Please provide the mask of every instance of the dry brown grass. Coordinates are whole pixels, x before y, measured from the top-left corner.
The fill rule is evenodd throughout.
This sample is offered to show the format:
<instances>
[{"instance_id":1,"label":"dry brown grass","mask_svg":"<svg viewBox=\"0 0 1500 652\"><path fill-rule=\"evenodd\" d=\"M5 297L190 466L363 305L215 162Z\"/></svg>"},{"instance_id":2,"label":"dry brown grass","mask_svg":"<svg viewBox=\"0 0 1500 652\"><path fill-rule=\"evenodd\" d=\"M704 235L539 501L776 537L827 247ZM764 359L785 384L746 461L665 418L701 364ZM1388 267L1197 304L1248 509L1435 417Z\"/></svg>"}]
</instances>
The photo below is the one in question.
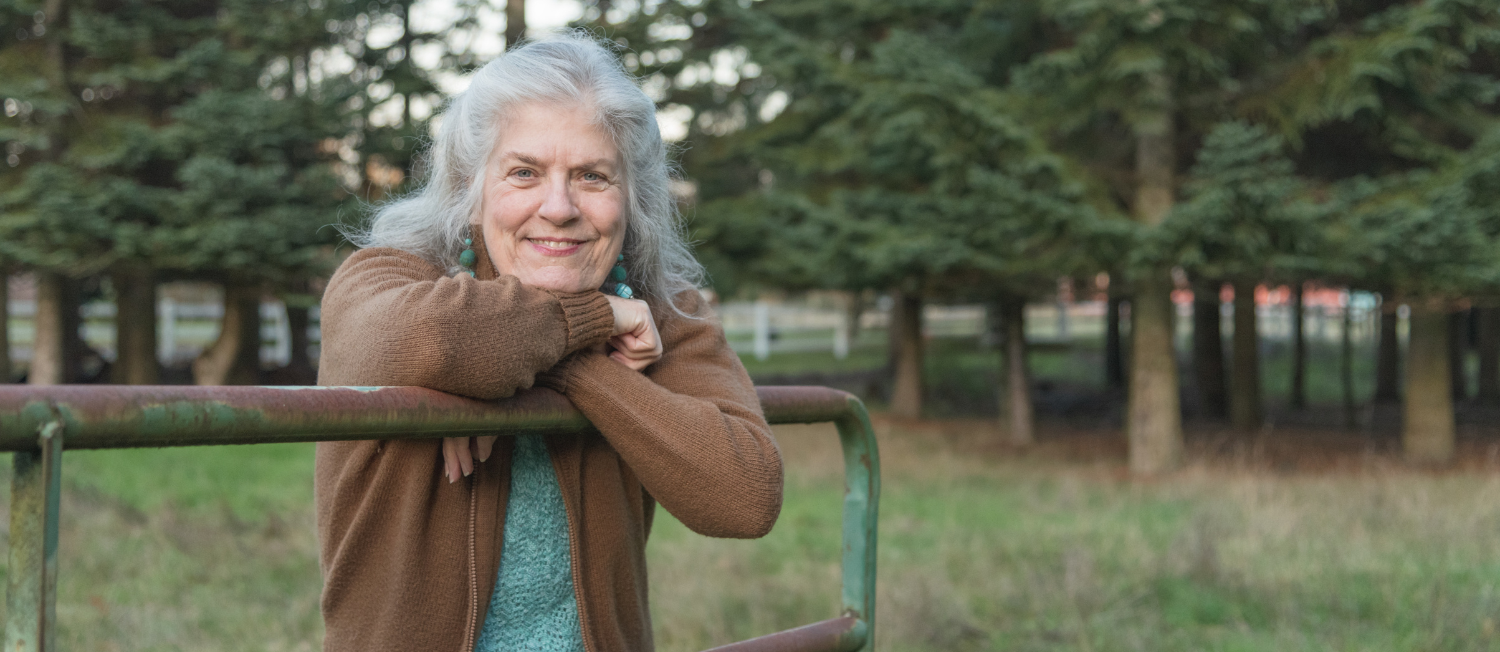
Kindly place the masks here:
<instances>
[{"instance_id":1,"label":"dry brown grass","mask_svg":"<svg viewBox=\"0 0 1500 652\"><path fill-rule=\"evenodd\" d=\"M1500 603L1500 474L1484 442L1465 442L1463 463L1444 471L1407 468L1384 443L1312 431L1269 432L1247 440L1216 432L1195 432L1186 469L1167 478L1134 482L1126 477L1119 433L1046 429L1042 443L1025 451L1007 448L994 425L982 421L880 422L884 486L878 624L881 650L1054 649L1087 650L1500 649L1494 626ZM677 531L662 531L652 546L655 609L662 650L691 650L828 617L836 606L836 499L841 472L836 439L823 427L781 429L791 477L787 521L764 542L723 544ZM795 502L799 490L831 515L825 519ZM824 549L807 541L815 536L795 527L819 528ZM780 563L772 575L753 572Z\"/></svg>"},{"instance_id":2,"label":"dry brown grass","mask_svg":"<svg viewBox=\"0 0 1500 652\"><path fill-rule=\"evenodd\" d=\"M1411 469L1400 463L1388 441L1315 431L1276 430L1249 439L1211 431L1193 432L1187 469L1168 477L1142 482L1126 477L1119 433L1045 427L1041 444L1025 450L1007 448L994 425L984 421L901 422L877 420L884 464L878 619L879 650L1500 650L1500 470L1491 443L1473 438L1462 445L1463 462L1449 470ZM137 487L112 494L110 481L90 488L76 485L93 467L75 467L64 505L59 613L65 650L311 650L319 646L316 547L305 488L256 490L261 511L248 514L198 484L190 492L165 480L153 495ZM832 617L838 608L838 532L842 461L831 426L802 426L777 429L788 463L788 497L782 519L770 537L754 542L698 538L663 514L649 548L658 646L664 651L693 650ZM240 468L256 449L240 449L230 461Z\"/></svg>"}]
</instances>

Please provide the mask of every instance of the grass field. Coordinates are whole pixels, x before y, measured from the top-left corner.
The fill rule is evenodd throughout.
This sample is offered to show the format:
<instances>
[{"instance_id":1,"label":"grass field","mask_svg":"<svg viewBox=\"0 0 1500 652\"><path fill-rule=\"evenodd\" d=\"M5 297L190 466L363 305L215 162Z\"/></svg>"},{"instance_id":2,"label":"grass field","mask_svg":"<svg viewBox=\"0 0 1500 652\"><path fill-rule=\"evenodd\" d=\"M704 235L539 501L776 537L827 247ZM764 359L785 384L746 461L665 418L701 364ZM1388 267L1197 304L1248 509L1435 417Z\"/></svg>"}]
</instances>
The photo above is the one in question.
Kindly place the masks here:
<instances>
[{"instance_id":1,"label":"grass field","mask_svg":"<svg viewBox=\"0 0 1500 652\"><path fill-rule=\"evenodd\" d=\"M1116 450L1084 452L1047 445L1024 455L992 445L994 432L968 422L945 427L883 425L885 472L880 563L880 648L893 650L1500 650L1495 619L1500 613L1500 476L1492 469L1442 475L1417 474L1372 458L1342 470L1288 475L1229 457L1204 458L1170 480L1147 483L1126 481ZM751 544L702 541L671 525L658 532L653 555L660 639L664 649L692 649L832 615L838 464L831 434L809 427L783 430L782 440L794 471L783 525L764 542Z\"/></svg>"},{"instance_id":2,"label":"grass field","mask_svg":"<svg viewBox=\"0 0 1500 652\"><path fill-rule=\"evenodd\" d=\"M879 648L885 650L1500 650L1500 468L1493 459L1447 473L1410 472L1381 455L1346 455L1341 464L1302 473L1199 445L1187 470L1155 483L1126 480L1115 435L1043 427L1043 444L1025 453L996 446L998 435L986 421L878 422L885 468L880 542ZM59 613L64 650L310 650L319 648L318 577L310 498L311 447L306 444L174 450L77 452L66 455ZM716 541L696 536L668 517L659 517L649 550L658 645L664 651L693 650L837 615L840 462L835 436L826 426L780 428L788 468L787 504L774 532L763 541Z\"/></svg>"}]
</instances>

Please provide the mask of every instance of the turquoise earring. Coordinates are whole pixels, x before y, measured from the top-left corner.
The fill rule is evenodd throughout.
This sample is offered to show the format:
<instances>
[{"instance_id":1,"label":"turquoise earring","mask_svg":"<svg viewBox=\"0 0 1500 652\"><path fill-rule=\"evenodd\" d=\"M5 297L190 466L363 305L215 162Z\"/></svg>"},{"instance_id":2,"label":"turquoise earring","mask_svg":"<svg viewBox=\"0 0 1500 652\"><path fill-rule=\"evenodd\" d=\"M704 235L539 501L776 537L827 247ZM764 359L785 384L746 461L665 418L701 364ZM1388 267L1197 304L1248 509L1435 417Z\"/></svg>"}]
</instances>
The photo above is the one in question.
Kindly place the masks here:
<instances>
[{"instance_id":1,"label":"turquoise earring","mask_svg":"<svg viewBox=\"0 0 1500 652\"><path fill-rule=\"evenodd\" d=\"M466 237L464 240L465 249L459 254L459 263L471 277L476 277L475 267L477 260L477 253L472 249L473 243L472 237Z\"/></svg>"},{"instance_id":2,"label":"turquoise earring","mask_svg":"<svg viewBox=\"0 0 1500 652\"><path fill-rule=\"evenodd\" d=\"M609 276L601 290L607 294L613 294L621 298L628 299L633 298L633 289L624 283L628 276L627 271L623 264L625 256L621 253L617 259L617 263L611 270Z\"/></svg>"}]
</instances>

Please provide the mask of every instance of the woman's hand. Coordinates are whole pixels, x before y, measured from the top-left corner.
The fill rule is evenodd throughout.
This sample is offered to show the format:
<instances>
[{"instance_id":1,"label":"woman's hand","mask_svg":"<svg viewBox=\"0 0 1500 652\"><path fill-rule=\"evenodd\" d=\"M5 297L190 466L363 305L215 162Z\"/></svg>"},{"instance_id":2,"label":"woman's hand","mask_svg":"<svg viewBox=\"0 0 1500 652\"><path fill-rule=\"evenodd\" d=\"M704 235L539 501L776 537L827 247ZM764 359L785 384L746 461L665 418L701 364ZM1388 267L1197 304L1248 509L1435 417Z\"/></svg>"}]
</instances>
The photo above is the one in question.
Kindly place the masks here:
<instances>
[{"instance_id":1,"label":"woman's hand","mask_svg":"<svg viewBox=\"0 0 1500 652\"><path fill-rule=\"evenodd\" d=\"M661 358L664 349L648 304L642 300L626 299L606 295L614 312L615 325L612 337L607 342L613 350L608 354L611 358L636 371L641 371Z\"/></svg>"},{"instance_id":2,"label":"woman's hand","mask_svg":"<svg viewBox=\"0 0 1500 652\"><path fill-rule=\"evenodd\" d=\"M615 323L612 337L607 341L608 355L614 360L636 371L641 371L662 357L663 346L648 304L644 301L607 296L613 310ZM490 457L496 436L468 437L444 438L442 448L445 475L450 483L472 474L476 461L483 462Z\"/></svg>"},{"instance_id":3,"label":"woman's hand","mask_svg":"<svg viewBox=\"0 0 1500 652\"><path fill-rule=\"evenodd\" d=\"M445 438L442 445L445 475L451 484L461 477L467 477L473 472L475 461L484 462L491 455L497 436L481 436L479 437L467 437Z\"/></svg>"}]
</instances>

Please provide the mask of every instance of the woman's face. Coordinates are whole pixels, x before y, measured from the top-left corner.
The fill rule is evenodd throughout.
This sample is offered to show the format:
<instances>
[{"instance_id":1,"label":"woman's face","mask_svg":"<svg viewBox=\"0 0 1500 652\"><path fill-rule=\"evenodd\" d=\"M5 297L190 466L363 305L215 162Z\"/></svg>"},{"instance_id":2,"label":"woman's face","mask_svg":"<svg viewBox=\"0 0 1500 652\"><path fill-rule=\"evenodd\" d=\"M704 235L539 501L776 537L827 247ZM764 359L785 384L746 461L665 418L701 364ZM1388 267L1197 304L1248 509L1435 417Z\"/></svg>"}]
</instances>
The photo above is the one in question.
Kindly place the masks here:
<instances>
[{"instance_id":1,"label":"woman's face","mask_svg":"<svg viewBox=\"0 0 1500 652\"><path fill-rule=\"evenodd\" d=\"M510 114L486 170L479 222L488 252L499 273L516 276L525 284L558 291L574 292L600 288L621 250L625 232L623 171L616 148L606 134L593 125L587 112L551 104L530 104Z\"/></svg>"}]
</instances>

